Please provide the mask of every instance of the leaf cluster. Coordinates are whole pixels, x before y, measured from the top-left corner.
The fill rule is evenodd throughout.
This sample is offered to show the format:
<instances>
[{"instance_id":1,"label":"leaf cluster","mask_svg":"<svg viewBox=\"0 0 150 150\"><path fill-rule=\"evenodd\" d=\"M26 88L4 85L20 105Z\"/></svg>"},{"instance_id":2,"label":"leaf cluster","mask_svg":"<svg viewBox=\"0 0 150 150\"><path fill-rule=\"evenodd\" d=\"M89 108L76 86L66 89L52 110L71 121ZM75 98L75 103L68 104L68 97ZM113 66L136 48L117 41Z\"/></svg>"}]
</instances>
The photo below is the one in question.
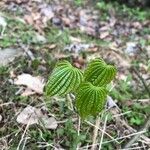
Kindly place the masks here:
<instances>
[{"instance_id":1,"label":"leaf cluster","mask_svg":"<svg viewBox=\"0 0 150 150\"><path fill-rule=\"evenodd\" d=\"M49 78L47 83L45 87L45 92L46 96L51 96L58 95L62 96L67 94L71 92L75 94L76 100L76 107L79 114L82 118L85 118L90 115L96 116L104 107L106 102L106 99L108 92L106 88L107 84L109 84L114 78L116 74L116 69L114 66L106 64L103 59L95 59L90 62L84 72L73 66L67 61L63 61L58 63Z\"/></svg>"}]
</instances>

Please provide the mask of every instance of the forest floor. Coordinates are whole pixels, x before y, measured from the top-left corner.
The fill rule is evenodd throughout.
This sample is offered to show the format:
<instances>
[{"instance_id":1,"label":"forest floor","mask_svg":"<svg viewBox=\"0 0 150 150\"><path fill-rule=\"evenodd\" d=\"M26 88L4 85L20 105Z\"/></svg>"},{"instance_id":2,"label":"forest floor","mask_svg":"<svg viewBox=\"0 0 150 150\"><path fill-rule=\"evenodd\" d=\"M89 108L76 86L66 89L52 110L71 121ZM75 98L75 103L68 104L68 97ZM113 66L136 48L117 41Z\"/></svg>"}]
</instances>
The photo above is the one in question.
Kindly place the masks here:
<instances>
[{"instance_id":1,"label":"forest floor","mask_svg":"<svg viewBox=\"0 0 150 150\"><path fill-rule=\"evenodd\" d=\"M90 149L113 150L128 150L132 149L139 150L146 150L150 149L150 55L150 9L130 8L124 5L120 5L116 3L94 2L83 2L79 0L71 1L62 0L64 1L24 0L5 0L0 2L0 98L0 150L43 150L86 150ZM109 102L101 114L96 118L90 117L86 120L81 120L76 111L74 105L74 97L60 97L56 96L48 99L44 96L43 92L44 86L56 63L60 60L68 60L78 68L84 69L88 61L95 58L102 58L107 62L113 64L117 67L117 74L116 78L110 86L112 87L108 97Z\"/></svg>"}]
</instances>

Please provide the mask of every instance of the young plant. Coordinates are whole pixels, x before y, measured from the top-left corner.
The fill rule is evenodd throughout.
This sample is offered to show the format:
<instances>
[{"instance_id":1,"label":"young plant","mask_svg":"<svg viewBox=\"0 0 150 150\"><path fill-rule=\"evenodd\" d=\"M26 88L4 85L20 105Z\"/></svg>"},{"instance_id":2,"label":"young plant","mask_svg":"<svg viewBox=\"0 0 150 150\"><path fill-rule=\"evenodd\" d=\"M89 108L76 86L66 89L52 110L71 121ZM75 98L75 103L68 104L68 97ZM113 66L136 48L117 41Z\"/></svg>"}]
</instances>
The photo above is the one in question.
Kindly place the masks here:
<instances>
[{"instance_id":1,"label":"young plant","mask_svg":"<svg viewBox=\"0 0 150 150\"><path fill-rule=\"evenodd\" d=\"M90 62L87 67L83 72L77 68L73 67L68 61L63 61L58 63L50 76L45 88L45 92L46 96L51 96L58 95L62 96L67 94L71 92L75 94L76 100L76 107L78 112L81 117L81 118L85 118L91 115L95 116L100 112L101 112L104 107L106 103L106 99L108 92L106 88L107 84L109 84L114 78L116 74L116 69L115 67L111 65L107 65L102 59L95 59Z\"/></svg>"}]
</instances>

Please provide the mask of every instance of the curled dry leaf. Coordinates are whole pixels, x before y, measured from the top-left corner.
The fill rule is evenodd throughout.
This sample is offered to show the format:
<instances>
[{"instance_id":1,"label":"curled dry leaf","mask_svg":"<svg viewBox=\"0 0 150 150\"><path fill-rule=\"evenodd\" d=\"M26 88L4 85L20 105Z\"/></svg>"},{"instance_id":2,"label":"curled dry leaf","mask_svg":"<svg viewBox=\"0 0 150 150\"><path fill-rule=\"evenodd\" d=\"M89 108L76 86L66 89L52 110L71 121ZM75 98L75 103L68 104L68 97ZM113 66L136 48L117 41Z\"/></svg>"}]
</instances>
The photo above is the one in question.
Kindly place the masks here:
<instances>
[{"instance_id":1,"label":"curled dry leaf","mask_svg":"<svg viewBox=\"0 0 150 150\"><path fill-rule=\"evenodd\" d=\"M38 76L39 77L34 77L29 74L26 74L24 73L20 75L16 78L18 79L15 79L14 84L17 85L21 85L28 86L26 87L34 91L39 94L42 94L43 92L44 85L43 80L42 78Z\"/></svg>"},{"instance_id":2,"label":"curled dry leaf","mask_svg":"<svg viewBox=\"0 0 150 150\"><path fill-rule=\"evenodd\" d=\"M103 32L101 32L100 37L100 39L104 39L109 36L110 33L107 31Z\"/></svg>"},{"instance_id":3,"label":"curled dry leaf","mask_svg":"<svg viewBox=\"0 0 150 150\"><path fill-rule=\"evenodd\" d=\"M56 129L58 125L57 126L57 121L54 119L56 118L50 117L46 114L43 114L41 110L41 109L36 108L31 106L27 106L27 107L23 109L23 110L17 117L17 122L23 124L27 125L27 124L29 125L38 124L42 126L43 126L48 129Z\"/></svg>"}]
</instances>

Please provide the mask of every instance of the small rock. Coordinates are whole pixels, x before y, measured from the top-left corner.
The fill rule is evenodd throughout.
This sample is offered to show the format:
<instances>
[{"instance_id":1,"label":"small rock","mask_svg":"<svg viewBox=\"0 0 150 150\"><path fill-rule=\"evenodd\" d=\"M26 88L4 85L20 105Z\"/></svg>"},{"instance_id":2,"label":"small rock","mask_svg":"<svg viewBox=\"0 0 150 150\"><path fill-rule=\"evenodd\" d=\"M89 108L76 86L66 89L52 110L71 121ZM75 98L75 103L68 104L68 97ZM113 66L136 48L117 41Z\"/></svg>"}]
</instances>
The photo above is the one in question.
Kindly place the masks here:
<instances>
[{"instance_id":1,"label":"small rock","mask_svg":"<svg viewBox=\"0 0 150 150\"><path fill-rule=\"evenodd\" d=\"M57 26L61 26L62 22L63 21L59 18L57 17L53 17L55 18L52 18L52 23Z\"/></svg>"}]
</instances>

